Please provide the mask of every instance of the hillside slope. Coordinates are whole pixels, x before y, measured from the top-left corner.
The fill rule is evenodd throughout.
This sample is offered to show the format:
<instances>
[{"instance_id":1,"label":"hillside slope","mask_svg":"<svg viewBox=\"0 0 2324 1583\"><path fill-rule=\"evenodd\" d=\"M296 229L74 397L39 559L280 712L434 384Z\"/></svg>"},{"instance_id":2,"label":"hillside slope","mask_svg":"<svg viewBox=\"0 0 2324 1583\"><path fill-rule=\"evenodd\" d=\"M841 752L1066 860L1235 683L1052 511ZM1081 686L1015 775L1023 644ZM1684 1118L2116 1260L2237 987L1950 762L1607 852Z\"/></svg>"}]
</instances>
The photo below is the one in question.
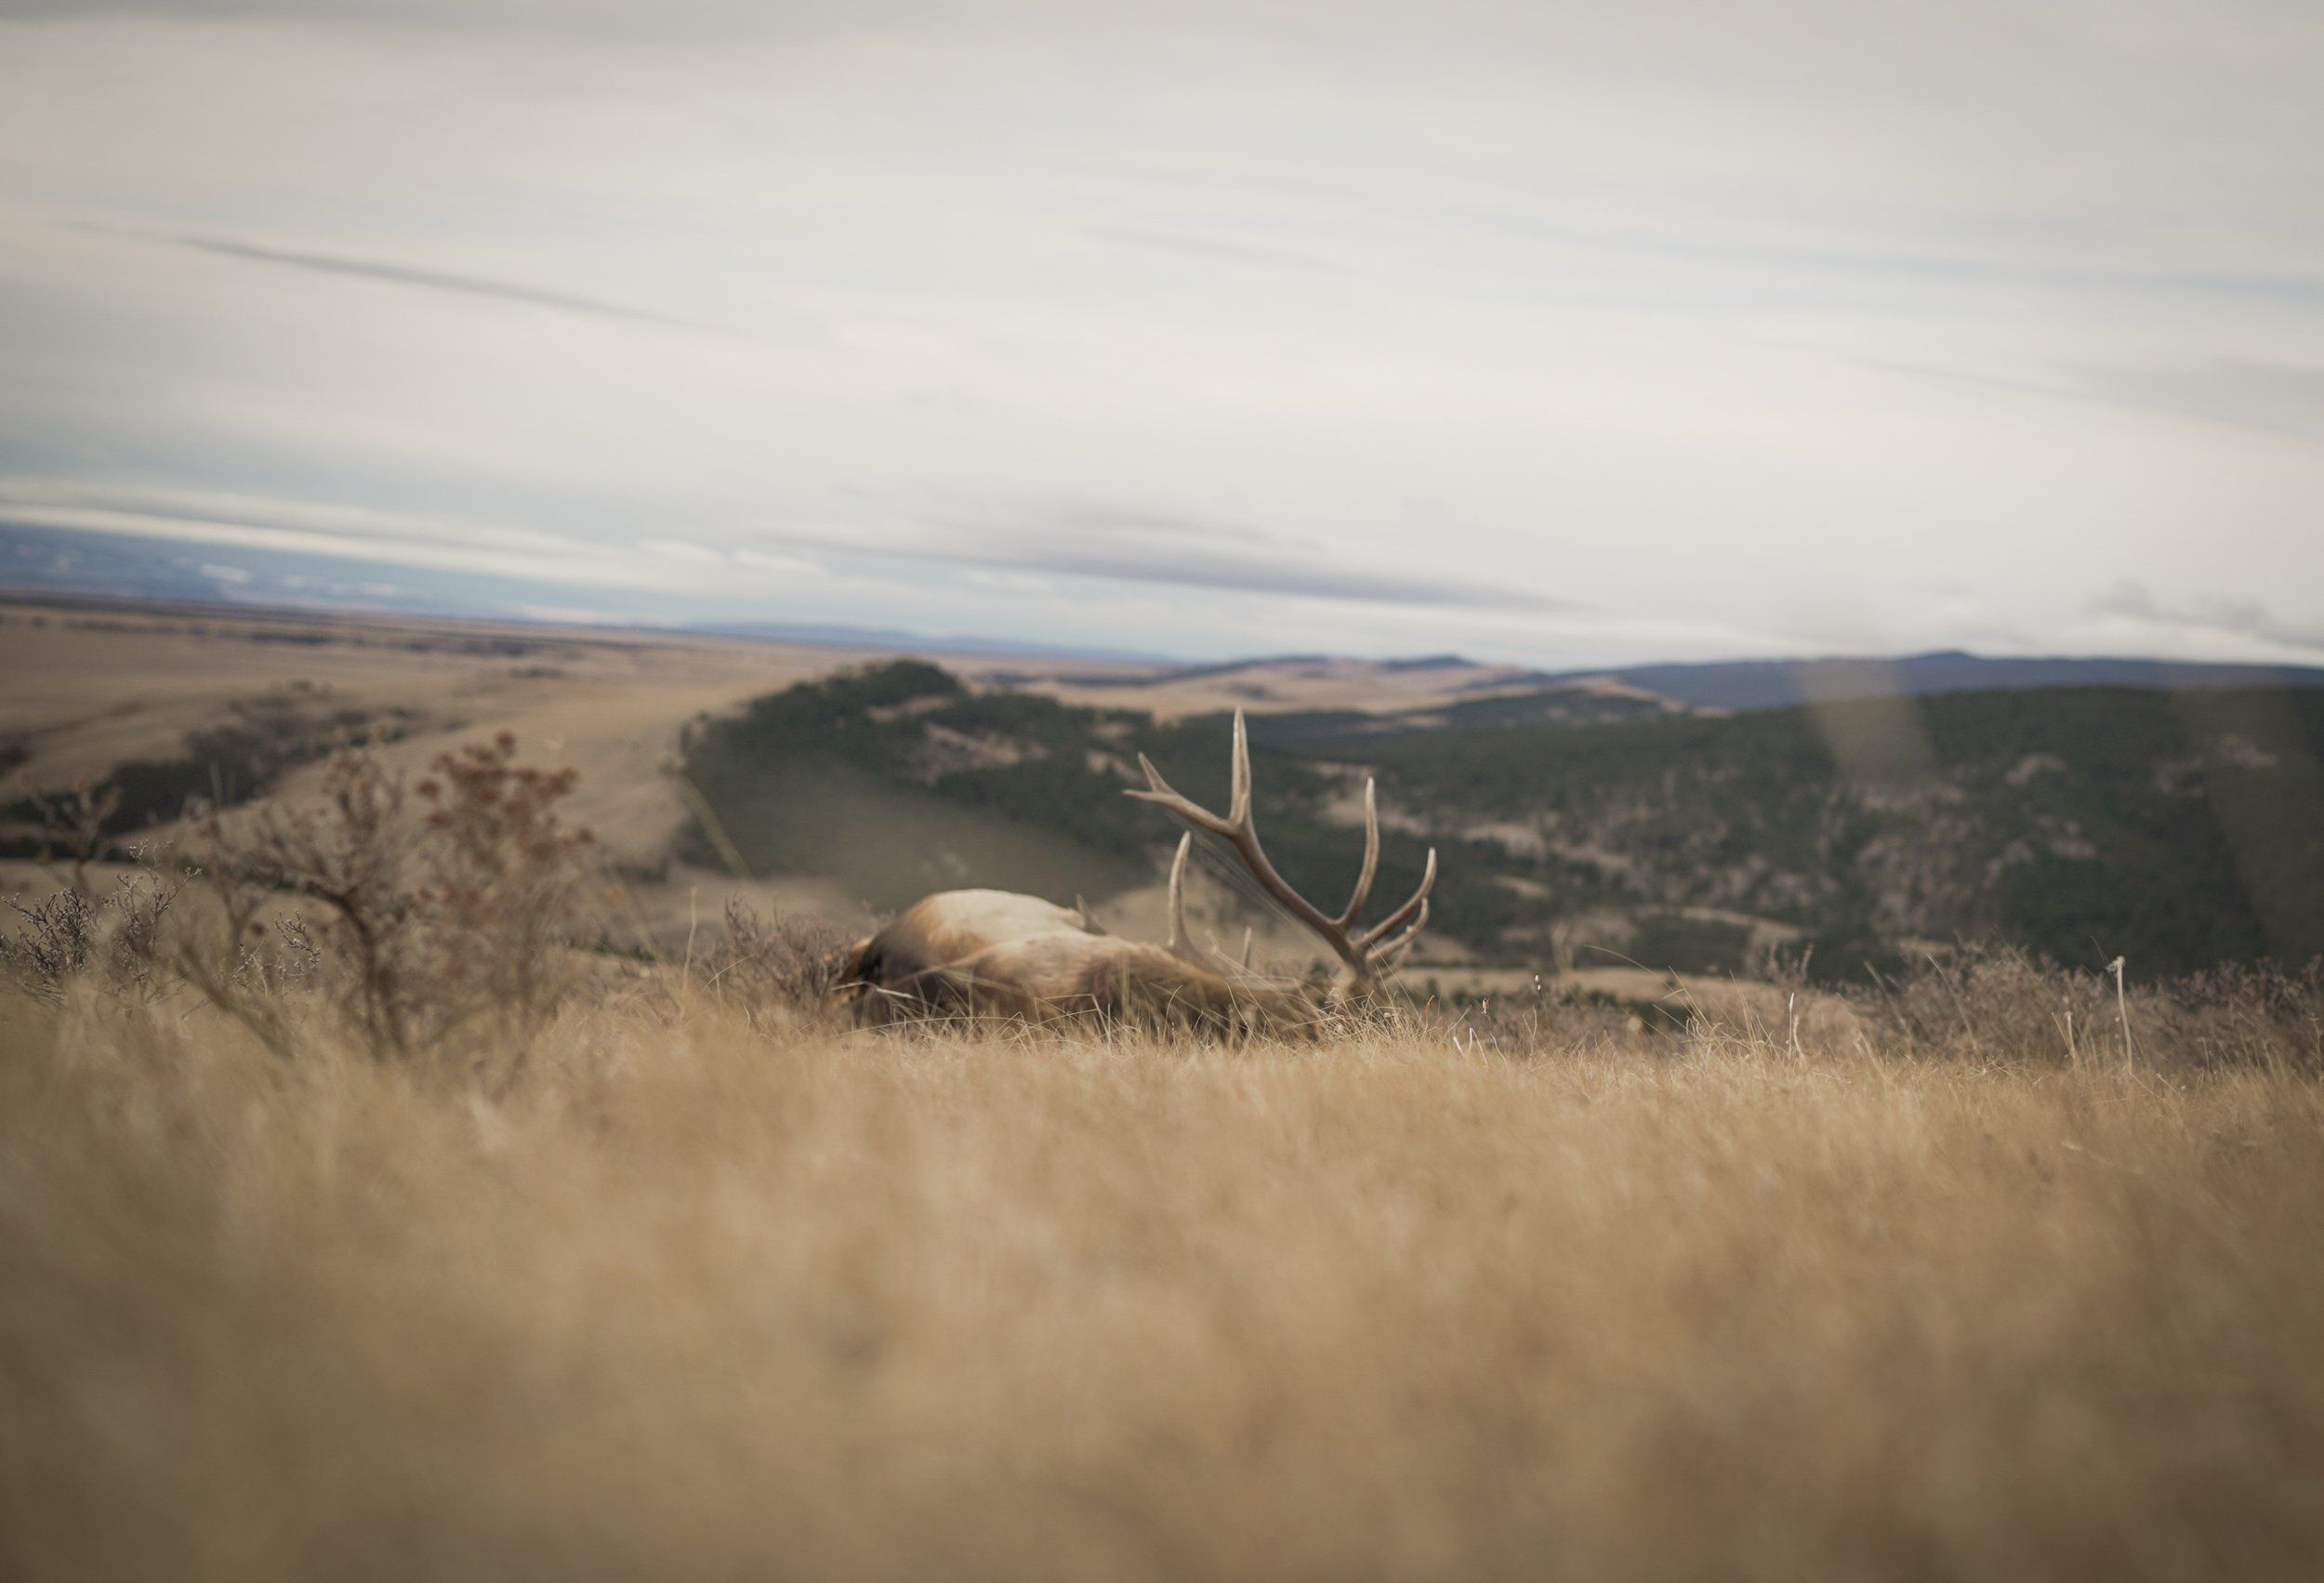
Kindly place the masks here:
<instances>
[{"instance_id":1,"label":"hillside slope","mask_svg":"<svg viewBox=\"0 0 2324 1583\"><path fill-rule=\"evenodd\" d=\"M1151 883L1179 828L1155 809L1120 795L1139 779L1136 756L1149 755L1182 790L1223 804L1230 734L1222 718L1163 725L1138 712L1075 708L1035 694L971 691L934 665L899 662L764 696L733 718L701 722L685 734L684 770L711 815L692 828L680 854L695 862L739 861L751 871L834 874L878 907L895 909L933 890L974 885L1100 901ZM1256 803L1272 855L1292 883L1325 896L1350 883L1360 847L1329 813L1340 774L1279 753L1258 753ZM1382 858L1380 893L1417 883L1421 848L1402 839ZM1470 913L1480 917L1498 849L1479 841L1450 893L1484 887Z\"/></svg>"},{"instance_id":2,"label":"hillside slope","mask_svg":"<svg viewBox=\"0 0 2324 1583\"><path fill-rule=\"evenodd\" d=\"M2306 960L2324 946L2324 694L2296 689L2172 695L2139 690L2089 688L1865 700L1722 719L1672 719L1591 729L1447 732L1370 745L1369 755L1401 793L1443 827L1498 826L1513 845L1600 858L1641 900L1731 909L1794 921L1852 956L1912 938L1991 933L2071 962L2123 954L2148 971L2189 971L2224 960Z\"/></svg>"},{"instance_id":3,"label":"hillside slope","mask_svg":"<svg viewBox=\"0 0 2324 1583\"><path fill-rule=\"evenodd\" d=\"M1347 882L1360 775L1378 772L1390 832L1380 894L1410 881L1425 843L1442 850L1437 933L1487 960L1537 962L1593 945L1689 970L1749 969L1776 947L1818 948L1818 969L1850 977L1927 942L1987 934L2086 965L2123 953L2141 974L2185 972L2229 960L2304 960L2324 946L2324 694L2291 690L2173 695L2127 689L2068 689L1869 701L1724 718L1659 718L1591 726L1521 724L1381 737L1365 721L1256 732L1260 818L1281 867L1301 889L1327 897ZM1150 882L1176 830L1121 793L1142 750L1191 796L1221 798L1228 738L1222 715L1162 725L1137 712L1075 707L1031 694L972 692L936 666L897 664L773 694L689 732L685 763L720 830L688 837L697 862L726 849L749 867L832 873L883 908L951 885L987 885L1096 901Z\"/></svg>"},{"instance_id":4,"label":"hillside slope","mask_svg":"<svg viewBox=\"0 0 2324 1583\"><path fill-rule=\"evenodd\" d=\"M2004 657L1948 651L1893 657L1840 656L1680 663L1555 672L1477 662L1449 653L1382 662L1326 655L1284 655L1203 666L1093 672L1073 667L1022 670L1008 680L1076 705L1138 709L1169 719L1240 706L1259 716L1370 719L1380 732L1474 723L1592 722L1668 713L1736 713L1864 697L1919 697L1960 693L2106 686L2179 693L2284 688L2324 689L2324 667L2282 665L2199 663L2118 657Z\"/></svg>"}]
</instances>

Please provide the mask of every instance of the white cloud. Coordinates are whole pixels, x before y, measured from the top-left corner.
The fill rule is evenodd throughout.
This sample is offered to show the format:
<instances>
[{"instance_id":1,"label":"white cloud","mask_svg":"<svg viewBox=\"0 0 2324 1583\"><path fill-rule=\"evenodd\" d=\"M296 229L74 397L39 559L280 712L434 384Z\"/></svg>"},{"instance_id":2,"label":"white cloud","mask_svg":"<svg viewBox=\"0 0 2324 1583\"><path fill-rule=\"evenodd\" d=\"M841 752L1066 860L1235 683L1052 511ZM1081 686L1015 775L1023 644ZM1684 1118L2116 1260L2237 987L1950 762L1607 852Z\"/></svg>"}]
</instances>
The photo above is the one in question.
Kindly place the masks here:
<instances>
[{"instance_id":1,"label":"white cloud","mask_svg":"<svg viewBox=\"0 0 2324 1583\"><path fill-rule=\"evenodd\" d=\"M2193 612L2262 600L2284 633L2324 630L2313 535L2324 504L2314 370L2324 367L2324 16L2286 6L1737 5L1116 7L683 4L656 7L366 3L308 7L48 7L0 30L0 472L30 521L249 544L611 589L786 600L832 621L884 622L899 609L1036 637L1089 627L1125 646L1474 648L1552 663L1696 653L2116 640L2225 653L2265 639L2253 627L2093 613L2091 591L2132 575Z\"/></svg>"},{"instance_id":2,"label":"white cloud","mask_svg":"<svg viewBox=\"0 0 2324 1583\"><path fill-rule=\"evenodd\" d=\"M2190 647L2189 640L2235 642L2252 659L2291 659L2308 664L2324 658L2324 625L2300 628L2278 619L2263 600L2201 598L2183 602L2161 600L2136 579L2123 578L2088 601L2087 613L2096 621L2126 624L2144 630L2166 652L2182 653Z\"/></svg>"}]
</instances>

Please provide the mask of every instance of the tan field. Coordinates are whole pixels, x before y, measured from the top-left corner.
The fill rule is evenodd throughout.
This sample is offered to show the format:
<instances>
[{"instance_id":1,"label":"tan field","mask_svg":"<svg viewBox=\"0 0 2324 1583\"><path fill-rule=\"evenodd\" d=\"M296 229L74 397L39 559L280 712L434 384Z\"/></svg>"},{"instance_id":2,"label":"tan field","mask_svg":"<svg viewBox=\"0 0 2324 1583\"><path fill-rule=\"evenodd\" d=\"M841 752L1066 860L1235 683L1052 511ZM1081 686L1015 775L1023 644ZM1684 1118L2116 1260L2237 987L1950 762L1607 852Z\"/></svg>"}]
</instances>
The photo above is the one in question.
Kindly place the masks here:
<instances>
[{"instance_id":1,"label":"tan field","mask_svg":"<svg viewBox=\"0 0 2324 1583\"><path fill-rule=\"evenodd\" d=\"M1100 666L1064 666L1027 678L1029 684L1068 702L1088 706L1135 708L1166 719L1243 708L1254 714L1297 710L1354 710L1371 713L1419 713L1449 701L1491 697L1535 687L1521 667L1459 662L1396 666L1336 657L1293 658L1256 662L1188 675L1164 674L1146 679L1129 667L1099 685L1087 679ZM1571 685L1611 696L1649 699L1654 696L1609 678L1584 678Z\"/></svg>"},{"instance_id":2,"label":"tan field","mask_svg":"<svg viewBox=\"0 0 2324 1583\"><path fill-rule=\"evenodd\" d=\"M329 615L311 617L0 605L0 733L23 740L33 752L16 776L30 785L59 785L136 757L166 755L186 732L222 719L230 704L302 682L352 706L411 711L411 733L386 750L400 761L421 764L451 743L511 731L536 755L572 765L582 773L581 814L619 859L656 857L684 816L682 801L664 772L685 720L885 653L601 629ZM943 655L945 665L972 676L992 667L993 661Z\"/></svg>"},{"instance_id":3,"label":"tan field","mask_svg":"<svg viewBox=\"0 0 2324 1583\"><path fill-rule=\"evenodd\" d=\"M187 732L215 721L231 702L301 682L357 705L415 711L417 728L402 754L419 760L452 736L474 737L503 730L579 769L599 833L626 856L656 851L683 814L674 792L653 785L683 721L845 666L905 653L632 630L389 617L0 603L0 740L22 739L34 750L17 778L46 785L104 772L125 759L165 752ZM1518 683L1516 669L1469 665L1407 671L1349 660L1276 661L1181 679L1159 669L1103 662L926 652L925 656L974 681L996 677L1076 704L1137 709L1166 719L1233 708L1413 710L1456 696L1486 696Z\"/></svg>"},{"instance_id":4,"label":"tan field","mask_svg":"<svg viewBox=\"0 0 2324 1583\"><path fill-rule=\"evenodd\" d=\"M2314 1577L2324 1542L2324 1102L2311 1078L2065 1066L2041 1051L1917 1057L1854 1039L1791 1048L1706 1026L1676 1044L1568 1032L1529 1050L1423 1030L1294 1046L1200 1047L1069 1036L768 1033L692 981L664 974L560 1018L517 1081L489 1091L429 1065L380 1065L318 1040L287 1064L193 1006L7 1002L0 1088L0 1573L23 1579L530 1577L1287 1578Z\"/></svg>"},{"instance_id":5,"label":"tan field","mask_svg":"<svg viewBox=\"0 0 2324 1583\"><path fill-rule=\"evenodd\" d=\"M187 733L226 719L233 705L297 684L317 690L336 706L404 713L403 737L380 750L392 761L416 769L452 745L510 731L534 759L570 765L581 773L574 817L591 827L615 864L658 865L687 813L672 774L680 728L697 714L732 709L754 696L891 653L604 629L390 618L0 604L0 743L20 742L31 754L0 785L53 790L134 759L174 757ZM667 883L632 882L630 902L656 937L681 934L690 915L715 916L730 895L861 923L861 904L812 876L736 876L677 868ZM942 653L929 656L972 679L1022 663ZM41 877L23 863L0 863L0 893L38 886ZM322 770L314 764L285 777L284 796L310 795Z\"/></svg>"}]
</instances>

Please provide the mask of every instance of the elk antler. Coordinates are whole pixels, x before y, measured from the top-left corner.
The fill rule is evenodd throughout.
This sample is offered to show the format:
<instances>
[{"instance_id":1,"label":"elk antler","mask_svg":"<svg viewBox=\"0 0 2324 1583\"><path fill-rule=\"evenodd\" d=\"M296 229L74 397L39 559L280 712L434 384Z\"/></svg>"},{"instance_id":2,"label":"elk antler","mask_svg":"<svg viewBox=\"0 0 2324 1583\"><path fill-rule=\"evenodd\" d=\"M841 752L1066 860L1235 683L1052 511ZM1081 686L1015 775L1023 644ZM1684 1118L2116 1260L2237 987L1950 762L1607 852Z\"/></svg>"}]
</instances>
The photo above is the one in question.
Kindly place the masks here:
<instances>
[{"instance_id":1,"label":"elk antler","mask_svg":"<svg viewBox=\"0 0 2324 1583\"><path fill-rule=\"evenodd\" d=\"M1174 955L1224 976L1236 970L1221 955L1197 942L1184 920L1184 876L1193 842L1192 830L1182 837L1171 866L1169 882L1169 933L1166 947ZM1248 965L1248 943L1247 939L1244 967Z\"/></svg>"},{"instance_id":2,"label":"elk antler","mask_svg":"<svg viewBox=\"0 0 2324 1583\"><path fill-rule=\"evenodd\" d=\"M1394 968L1426 925L1429 895L1436 875L1436 853L1429 850L1421 880L1413 895L1373 927L1354 931L1377 871L1380 840L1376 791L1368 778L1365 789L1366 851L1356 884L1347 906L1336 918L1327 915L1292 889L1277 873L1262 850L1254 825L1248 746L1244 714L1238 708L1234 719L1229 813L1221 818L1172 789L1142 753L1138 758L1149 788L1127 791L1126 795L1160 805L1194 827L1227 839L1256 881L1308 929L1324 940L1361 980L1377 980ZM1182 876L1192 834L1182 841L1173 867L1170 887L1172 949L1193 944L1182 922Z\"/></svg>"}]
</instances>

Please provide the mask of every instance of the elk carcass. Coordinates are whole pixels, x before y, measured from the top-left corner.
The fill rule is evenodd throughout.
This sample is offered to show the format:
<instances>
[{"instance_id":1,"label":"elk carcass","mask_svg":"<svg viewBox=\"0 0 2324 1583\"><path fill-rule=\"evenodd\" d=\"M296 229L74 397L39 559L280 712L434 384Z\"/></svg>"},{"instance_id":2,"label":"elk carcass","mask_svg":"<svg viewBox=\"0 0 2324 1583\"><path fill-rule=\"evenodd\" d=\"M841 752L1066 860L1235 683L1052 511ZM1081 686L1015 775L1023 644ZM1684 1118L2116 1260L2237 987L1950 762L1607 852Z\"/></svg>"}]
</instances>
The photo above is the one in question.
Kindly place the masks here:
<instances>
[{"instance_id":1,"label":"elk carcass","mask_svg":"<svg viewBox=\"0 0 2324 1583\"><path fill-rule=\"evenodd\" d=\"M1437 861L1431 849L1419 887L1403 904L1369 926L1360 924L1378 865L1380 833L1372 783L1365 789L1365 852L1352 897L1335 917L1294 891L1268 860L1254 826L1248 732L1240 710L1234 720L1230 810L1218 815L1173 790L1142 753L1138 759L1148 785L1125 794L1157 804L1191 826L1179 844L1169 881L1169 939L1160 945L1112 936L1094 925L1086 913L1028 895L987 890L952 890L926 897L852 949L842 978L847 992L868 1020L952 1014L996 1014L1037 1022L1067 1017L1224 1030L1293 1029L1372 1001L1425 925ZM1184 920L1185 871L1196 830L1222 837L1261 889L1330 950L1340 967L1332 981L1287 985L1268 981L1240 963L1196 942Z\"/></svg>"}]
</instances>

